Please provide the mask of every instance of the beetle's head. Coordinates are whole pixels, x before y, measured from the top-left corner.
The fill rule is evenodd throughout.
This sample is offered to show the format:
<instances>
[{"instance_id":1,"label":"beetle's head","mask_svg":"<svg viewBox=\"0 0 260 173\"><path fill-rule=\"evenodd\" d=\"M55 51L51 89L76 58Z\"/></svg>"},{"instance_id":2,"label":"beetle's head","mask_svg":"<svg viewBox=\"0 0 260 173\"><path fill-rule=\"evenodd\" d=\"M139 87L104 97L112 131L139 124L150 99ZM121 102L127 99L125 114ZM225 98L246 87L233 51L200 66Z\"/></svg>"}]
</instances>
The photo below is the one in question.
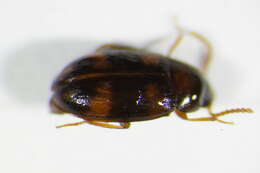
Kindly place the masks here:
<instances>
[{"instance_id":1,"label":"beetle's head","mask_svg":"<svg viewBox=\"0 0 260 173\"><path fill-rule=\"evenodd\" d=\"M173 92L175 96L176 109L177 109L183 112L190 112L195 111L201 107L207 107L211 104L212 100L212 93L210 88L207 82L199 72L192 70L194 69L189 69L187 70L183 70L178 72L174 72L172 75L173 85Z\"/></svg>"}]
</instances>

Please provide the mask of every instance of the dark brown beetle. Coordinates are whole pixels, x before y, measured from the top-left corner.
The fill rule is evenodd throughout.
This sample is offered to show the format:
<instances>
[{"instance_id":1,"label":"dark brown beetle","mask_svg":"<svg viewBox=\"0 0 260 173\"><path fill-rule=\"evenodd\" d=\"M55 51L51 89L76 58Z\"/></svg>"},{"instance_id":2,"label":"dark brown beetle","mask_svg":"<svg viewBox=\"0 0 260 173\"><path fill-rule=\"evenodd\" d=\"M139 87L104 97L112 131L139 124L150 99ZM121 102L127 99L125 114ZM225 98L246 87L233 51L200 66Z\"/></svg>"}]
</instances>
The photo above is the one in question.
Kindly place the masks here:
<instances>
[{"instance_id":1,"label":"dark brown beetle","mask_svg":"<svg viewBox=\"0 0 260 173\"><path fill-rule=\"evenodd\" d=\"M81 122L63 125L58 127L72 126L87 123L110 128L128 128L131 122L155 119L161 117L166 116L175 111L177 115L184 119L194 121L217 121L225 123L233 123L217 119L218 117L230 113L249 112L253 110L244 108L227 110L219 113L212 113L210 108L213 98L211 89L201 72L191 66L186 64L162 55L150 52L144 49L139 49L122 45L108 44L97 49L95 53L84 57L69 64L57 78L52 85L52 89L54 93L51 99L50 104L53 112L58 113L70 113L85 120ZM206 72L211 55L211 47L208 41L196 32L188 32L193 36L206 44L208 48L208 56L203 60L202 69ZM195 111L203 107L207 108L211 117L193 118L188 118L187 113ZM182 29L180 35L169 51L169 55L174 51L184 36ZM111 124L108 122L119 122L120 125Z\"/></svg>"}]
</instances>

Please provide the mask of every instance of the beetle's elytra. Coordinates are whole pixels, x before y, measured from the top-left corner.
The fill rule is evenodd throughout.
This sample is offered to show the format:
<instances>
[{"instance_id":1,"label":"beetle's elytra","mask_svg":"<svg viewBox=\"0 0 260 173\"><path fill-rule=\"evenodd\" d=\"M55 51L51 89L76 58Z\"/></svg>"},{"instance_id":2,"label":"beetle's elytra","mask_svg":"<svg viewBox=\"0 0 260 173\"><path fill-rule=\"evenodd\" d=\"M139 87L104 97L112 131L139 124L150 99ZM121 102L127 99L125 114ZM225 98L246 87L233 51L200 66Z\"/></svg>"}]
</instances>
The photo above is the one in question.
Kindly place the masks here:
<instances>
[{"instance_id":1,"label":"beetle's elytra","mask_svg":"<svg viewBox=\"0 0 260 173\"><path fill-rule=\"evenodd\" d=\"M234 109L228 110L218 113L213 113L209 111L211 117L195 118L188 118L187 113L192 112L204 107L210 110L213 98L211 89L208 83L200 71L191 66L168 57L145 50L121 45L110 44L102 46L93 53L75 61L68 65L56 79L52 85L53 95L50 102L52 111L56 113L70 113L85 120L81 122L63 125L58 127L72 126L87 123L110 128L129 128L130 122L137 121L150 120L169 115L173 111L183 119L195 121L218 121L226 123L230 123L218 119L218 117L228 113L249 112L253 111L250 109ZM205 38L195 32L189 33L205 43L210 47L209 43ZM180 36L172 47L171 52L176 48L183 36L181 33ZM210 55L210 48L208 57L204 62L204 69L206 69ZM109 122L118 122L119 125L110 124Z\"/></svg>"}]
</instances>

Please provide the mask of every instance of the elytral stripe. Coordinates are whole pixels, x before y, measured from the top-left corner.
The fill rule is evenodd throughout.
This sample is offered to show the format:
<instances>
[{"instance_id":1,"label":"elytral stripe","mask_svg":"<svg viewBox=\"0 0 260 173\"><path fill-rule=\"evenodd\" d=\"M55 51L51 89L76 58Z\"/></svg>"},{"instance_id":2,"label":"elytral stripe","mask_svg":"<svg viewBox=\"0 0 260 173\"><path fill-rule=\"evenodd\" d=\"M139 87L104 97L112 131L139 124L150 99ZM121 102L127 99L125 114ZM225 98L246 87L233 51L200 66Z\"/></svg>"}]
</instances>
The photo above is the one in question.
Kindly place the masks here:
<instances>
[{"instance_id":1,"label":"elytral stripe","mask_svg":"<svg viewBox=\"0 0 260 173\"><path fill-rule=\"evenodd\" d=\"M134 77L147 76L156 76L160 77L160 76L162 77L166 75L163 73L138 73L140 72L135 73L131 73L125 72L127 73L121 72L123 73L94 73L78 75L78 76L70 78L65 81L70 82L82 80L94 78L99 78L110 77L114 77L119 76L117 77L124 76L130 76Z\"/></svg>"}]
</instances>

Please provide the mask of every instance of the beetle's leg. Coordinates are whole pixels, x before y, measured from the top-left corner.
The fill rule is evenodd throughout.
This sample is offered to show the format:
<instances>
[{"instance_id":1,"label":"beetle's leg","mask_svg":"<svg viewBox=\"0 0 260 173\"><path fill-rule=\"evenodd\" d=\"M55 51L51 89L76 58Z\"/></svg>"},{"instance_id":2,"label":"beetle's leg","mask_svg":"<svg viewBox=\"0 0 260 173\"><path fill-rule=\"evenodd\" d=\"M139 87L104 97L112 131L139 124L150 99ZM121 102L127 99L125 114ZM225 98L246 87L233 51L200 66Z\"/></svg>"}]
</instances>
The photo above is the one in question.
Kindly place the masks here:
<instances>
[{"instance_id":1,"label":"beetle's leg","mask_svg":"<svg viewBox=\"0 0 260 173\"><path fill-rule=\"evenodd\" d=\"M88 121L82 121L80 122L79 122L67 124L56 126L56 128L60 128L72 126L77 126L83 124L88 123Z\"/></svg>"},{"instance_id":2,"label":"beetle's leg","mask_svg":"<svg viewBox=\"0 0 260 173\"><path fill-rule=\"evenodd\" d=\"M202 35L196 32L191 32L184 30L178 23L176 18L175 20L175 25L179 33L178 37L177 38L170 48L168 52L168 56L170 56L176 49L180 44L182 40L183 40L185 35L190 35L192 36L203 43L207 48L207 52L202 58L201 64L202 70L205 74L207 72L209 64L212 58L213 53L213 49L212 45L209 40Z\"/></svg>"},{"instance_id":3,"label":"beetle's leg","mask_svg":"<svg viewBox=\"0 0 260 173\"><path fill-rule=\"evenodd\" d=\"M130 127L130 123L128 122L123 122L119 124L121 125L116 125L103 122L95 121L90 121L84 120L86 121L83 121L75 123L66 124L58 126L55 128L60 128L72 126L75 126L87 123L90 124L94 125L108 128L121 129L125 129Z\"/></svg>"},{"instance_id":4,"label":"beetle's leg","mask_svg":"<svg viewBox=\"0 0 260 173\"><path fill-rule=\"evenodd\" d=\"M130 127L130 122L120 122L119 125L116 125L103 122L95 121L88 121L89 124L93 124L94 125L108 128L121 129L126 129Z\"/></svg>"},{"instance_id":5,"label":"beetle's leg","mask_svg":"<svg viewBox=\"0 0 260 173\"><path fill-rule=\"evenodd\" d=\"M100 52L102 53L104 51L112 49L113 51L113 49L120 50L136 50L138 49L131 46L125 45L114 43L110 44L105 44L101 46L96 49L96 52Z\"/></svg>"},{"instance_id":6,"label":"beetle's leg","mask_svg":"<svg viewBox=\"0 0 260 173\"><path fill-rule=\"evenodd\" d=\"M182 27L181 28L178 22L176 16L174 22L176 28L178 32L178 35L174 43L173 43L168 51L168 54L166 55L171 56L180 44L182 40L183 40L185 35L186 35L186 33Z\"/></svg>"},{"instance_id":7,"label":"beetle's leg","mask_svg":"<svg viewBox=\"0 0 260 173\"><path fill-rule=\"evenodd\" d=\"M163 37L159 37L152 40L145 44L142 48L142 49L149 50L151 46L152 47L154 45L158 44L163 41L167 39L167 37L165 36Z\"/></svg>"},{"instance_id":8,"label":"beetle's leg","mask_svg":"<svg viewBox=\"0 0 260 173\"><path fill-rule=\"evenodd\" d=\"M187 114L184 112L182 112L176 109L175 111L178 116L183 119L191 121L216 121L217 120L216 117L208 117L194 118L189 118Z\"/></svg>"},{"instance_id":9,"label":"beetle's leg","mask_svg":"<svg viewBox=\"0 0 260 173\"><path fill-rule=\"evenodd\" d=\"M168 51L167 55L170 56L176 49L180 44L182 40L183 40L185 35L185 31L181 28L179 24L178 25L177 17L175 17L174 22L176 28L178 32L178 35L174 43L173 43ZM151 45L157 44L163 41L169 37L163 36L165 37L161 37L153 40L147 43L143 48L144 49L149 49L149 47L153 46Z\"/></svg>"}]
</instances>

